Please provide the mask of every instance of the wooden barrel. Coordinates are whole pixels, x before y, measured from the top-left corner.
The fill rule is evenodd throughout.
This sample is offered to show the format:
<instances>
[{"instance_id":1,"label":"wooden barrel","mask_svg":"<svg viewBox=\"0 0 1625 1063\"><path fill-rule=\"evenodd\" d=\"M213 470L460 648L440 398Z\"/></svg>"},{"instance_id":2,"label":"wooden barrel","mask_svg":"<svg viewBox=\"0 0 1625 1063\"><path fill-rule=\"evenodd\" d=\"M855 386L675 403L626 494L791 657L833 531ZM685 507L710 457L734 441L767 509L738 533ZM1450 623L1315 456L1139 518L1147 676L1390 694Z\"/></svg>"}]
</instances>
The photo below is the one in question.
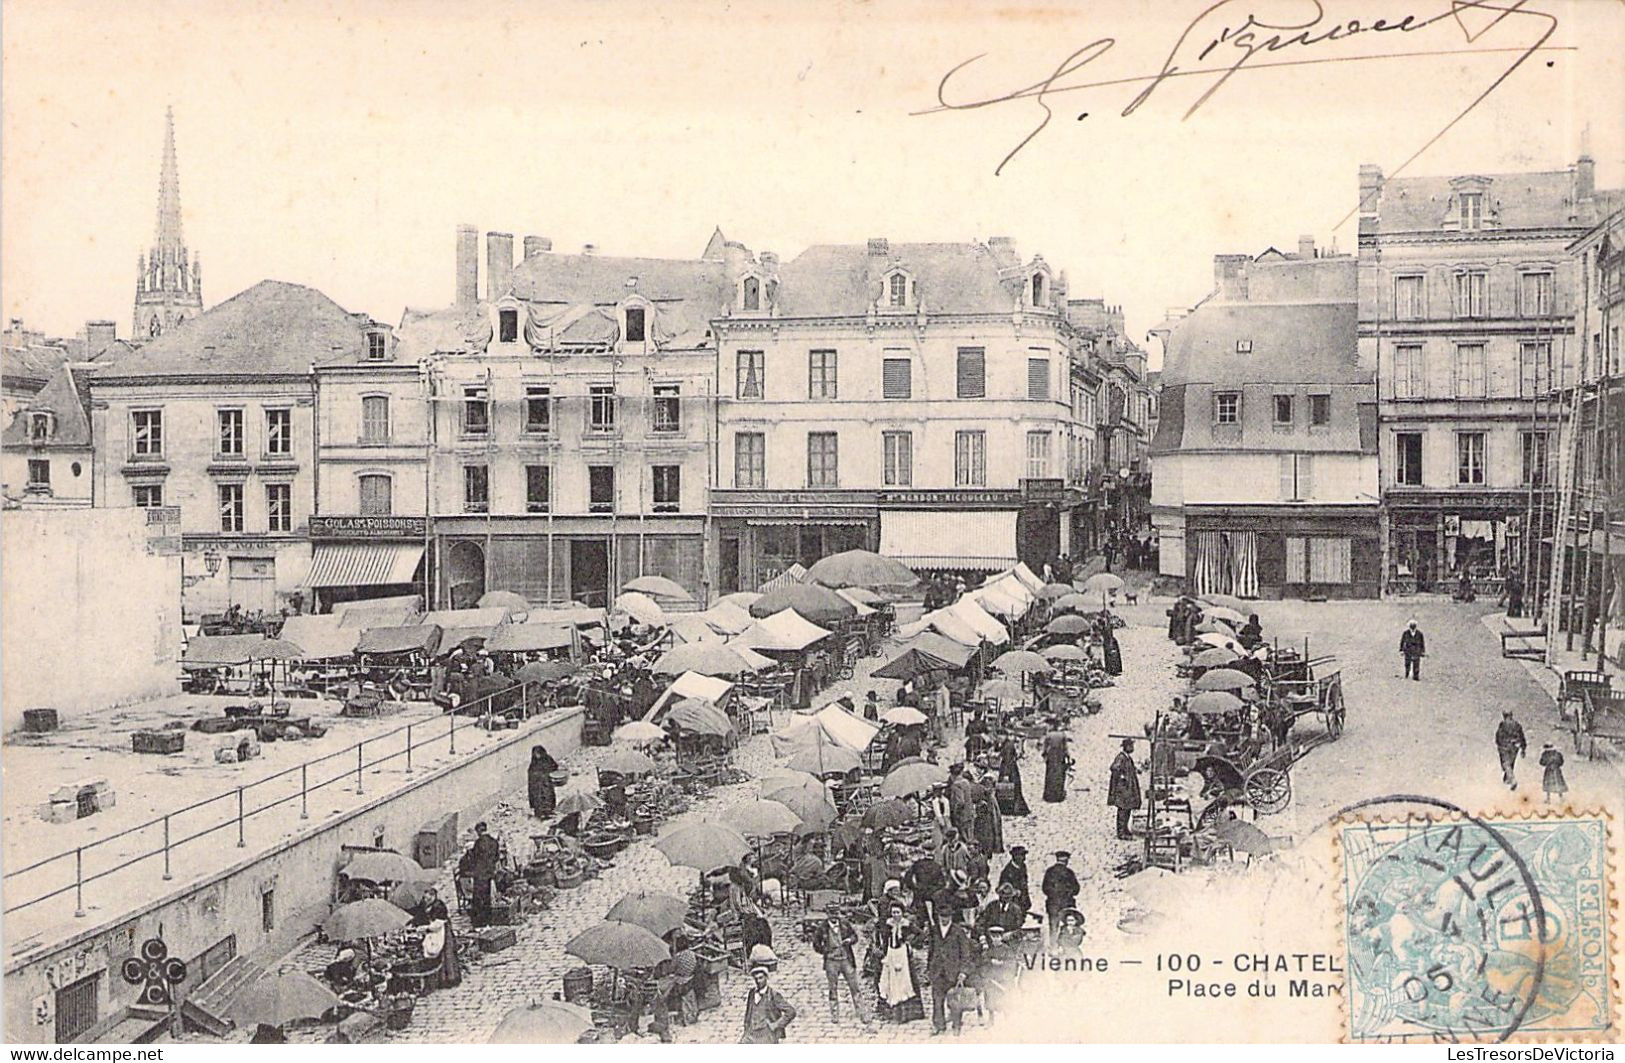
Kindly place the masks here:
<instances>
[{"instance_id":1,"label":"wooden barrel","mask_svg":"<svg viewBox=\"0 0 1625 1063\"><path fill-rule=\"evenodd\" d=\"M571 1003L580 1003L590 1000L593 987L593 975L589 967L574 967L563 975L563 996L565 1001Z\"/></svg>"}]
</instances>

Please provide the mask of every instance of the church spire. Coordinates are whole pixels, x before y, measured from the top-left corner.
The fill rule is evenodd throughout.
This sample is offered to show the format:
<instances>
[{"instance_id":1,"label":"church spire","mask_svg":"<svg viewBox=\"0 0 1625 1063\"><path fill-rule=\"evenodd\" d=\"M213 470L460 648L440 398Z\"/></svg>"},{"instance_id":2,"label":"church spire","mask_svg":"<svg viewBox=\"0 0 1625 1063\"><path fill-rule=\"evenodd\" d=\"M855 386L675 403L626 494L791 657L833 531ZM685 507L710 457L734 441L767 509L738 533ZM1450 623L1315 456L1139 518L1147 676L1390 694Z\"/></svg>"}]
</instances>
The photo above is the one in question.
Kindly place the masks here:
<instances>
[{"instance_id":1,"label":"church spire","mask_svg":"<svg viewBox=\"0 0 1625 1063\"><path fill-rule=\"evenodd\" d=\"M184 246L182 230L173 108L166 108L166 130L160 176L154 247L163 251L178 250Z\"/></svg>"}]
</instances>

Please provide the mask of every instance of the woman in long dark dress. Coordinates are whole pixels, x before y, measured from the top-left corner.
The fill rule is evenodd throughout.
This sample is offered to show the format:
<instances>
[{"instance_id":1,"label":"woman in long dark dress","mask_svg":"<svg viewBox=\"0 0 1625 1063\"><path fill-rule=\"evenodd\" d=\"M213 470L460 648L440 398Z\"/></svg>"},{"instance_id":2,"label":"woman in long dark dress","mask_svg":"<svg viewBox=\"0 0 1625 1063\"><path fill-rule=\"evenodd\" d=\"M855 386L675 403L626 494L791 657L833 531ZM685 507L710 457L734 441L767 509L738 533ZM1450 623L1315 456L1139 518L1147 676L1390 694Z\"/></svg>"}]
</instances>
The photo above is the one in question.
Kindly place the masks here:
<instances>
[{"instance_id":1,"label":"woman in long dark dress","mask_svg":"<svg viewBox=\"0 0 1625 1063\"><path fill-rule=\"evenodd\" d=\"M1000 754L1001 758L1000 771L1001 779L1013 786L1013 797L1010 804L1010 815L1021 816L1030 814L1030 808L1025 799L1020 763L1020 750L1014 738L1006 738L1001 747Z\"/></svg>"},{"instance_id":2,"label":"woman in long dark dress","mask_svg":"<svg viewBox=\"0 0 1625 1063\"><path fill-rule=\"evenodd\" d=\"M1066 775L1070 760L1067 735L1060 729L1059 721L1052 721L1052 729L1044 739L1045 780L1043 798L1047 802L1055 803L1064 802L1066 794Z\"/></svg>"},{"instance_id":3,"label":"woman in long dark dress","mask_svg":"<svg viewBox=\"0 0 1625 1063\"><path fill-rule=\"evenodd\" d=\"M1108 675L1115 677L1122 674L1122 658L1119 644L1113 632L1109 621L1102 621L1099 627L1104 667Z\"/></svg>"},{"instance_id":4,"label":"woman in long dark dress","mask_svg":"<svg viewBox=\"0 0 1625 1063\"><path fill-rule=\"evenodd\" d=\"M541 744L533 747L531 760L527 770L527 778L529 802L534 814L539 818L546 818L552 815L556 806L556 793L551 774L560 768L556 761Z\"/></svg>"}]
</instances>

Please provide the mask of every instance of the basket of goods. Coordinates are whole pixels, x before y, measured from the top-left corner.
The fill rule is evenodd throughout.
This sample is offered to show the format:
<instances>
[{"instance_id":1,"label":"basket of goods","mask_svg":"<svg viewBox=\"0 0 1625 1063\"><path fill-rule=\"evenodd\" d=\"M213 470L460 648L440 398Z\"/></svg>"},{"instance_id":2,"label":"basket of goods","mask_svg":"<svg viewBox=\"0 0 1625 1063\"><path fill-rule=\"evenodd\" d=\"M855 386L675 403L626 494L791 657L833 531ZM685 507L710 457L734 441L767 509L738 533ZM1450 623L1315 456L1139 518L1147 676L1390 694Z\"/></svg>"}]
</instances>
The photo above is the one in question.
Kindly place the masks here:
<instances>
[{"instance_id":1,"label":"basket of goods","mask_svg":"<svg viewBox=\"0 0 1625 1063\"><path fill-rule=\"evenodd\" d=\"M556 788L565 786L569 780L569 772L562 770L557 770L550 773L550 777L553 784Z\"/></svg>"},{"instance_id":2,"label":"basket of goods","mask_svg":"<svg viewBox=\"0 0 1625 1063\"><path fill-rule=\"evenodd\" d=\"M563 999L569 1003L578 1003L591 999L594 979L591 969L585 965L568 970L563 977Z\"/></svg>"},{"instance_id":3,"label":"basket of goods","mask_svg":"<svg viewBox=\"0 0 1625 1063\"><path fill-rule=\"evenodd\" d=\"M607 830L594 832L582 839L582 848L590 855L598 859L608 859L618 852L625 844L624 840L619 833Z\"/></svg>"},{"instance_id":4,"label":"basket of goods","mask_svg":"<svg viewBox=\"0 0 1625 1063\"><path fill-rule=\"evenodd\" d=\"M580 861L571 859L558 866L555 873L555 883L558 889L573 889L581 885L586 876L585 867Z\"/></svg>"},{"instance_id":5,"label":"basket of goods","mask_svg":"<svg viewBox=\"0 0 1625 1063\"><path fill-rule=\"evenodd\" d=\"M415 1009L416 997L409 993L403 993L385 996L382 1001L382 1016L387 1029L397 1031L405 1029L409 1024Z\"/></svg>"},{"instance_id":6,"label":"basket of goods","mask_svg":"<svg viewBox=\"0 0 1625 1063\"><path fill-rule=\"evenodd\" d=\"M637 835L648 835L653 834L657 820L657 813L652 805L640 805L634 810L632 818L632 827Z\"/></svg>"}]
</instances>

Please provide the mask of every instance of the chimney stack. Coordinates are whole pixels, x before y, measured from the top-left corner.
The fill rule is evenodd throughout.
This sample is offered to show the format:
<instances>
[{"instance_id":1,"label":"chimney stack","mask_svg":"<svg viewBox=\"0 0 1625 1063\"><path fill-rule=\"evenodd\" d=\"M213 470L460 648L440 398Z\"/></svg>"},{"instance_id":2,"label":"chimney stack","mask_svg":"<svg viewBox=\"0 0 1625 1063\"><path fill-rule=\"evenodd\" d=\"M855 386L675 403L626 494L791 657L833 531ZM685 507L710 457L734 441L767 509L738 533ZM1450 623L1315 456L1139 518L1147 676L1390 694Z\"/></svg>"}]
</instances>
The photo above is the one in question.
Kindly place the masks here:
<instances>
[{"instance_id":1,"label":"chimney stack","mask_svg":"<svg viewBox=\"0 0 1625 1063\"><path fill-rule=\"evenodd\" d=\"M86 349L86 355L97 355L117 340L117 328L115 322L108 320L93 320L87 322L85 327Z\"/></svg>"},{"instance_id":2,"label":"chimney stack","mask_svg":"<svg viewBox=\"0 0 1625 1063\"><path fill-rule=\"evenodd\" d=\"M1582 201L1594 198L1595 192L1595 162L1588 152L1580 155L1576 165L1576 201Z\"/></svg>"},{"instance_id":3,"label":"chimney stack","mask_svg":"<svg viewBox=\"0 0 1625 1063\"><path fill-rule=\"evenodd\" d=\"M1374 164L1362 164L1359 168L1359 213L1363 215L1377 215L1383 180L1383 173L1380 167Z\"/></svg>"},{"instance_id":4,"label":"chimney stack","mask_svg":"<svg viewBox=\"0 0 1625 1063\"><path fill-rule=\"evenodd\" d=\"M1298 257L1301 259L1312 259L1316 257L1315 240L1312 235L1300 235L1298 239Z\"/></svg>"},{"instance_id":5,"label":"chimney stack","mask_svg":"<svg viewBox=\"0 0 1625 1063\"><path fill-rule=\"evenodd\" d=\"M877 238L869 238L867 242L867 249L869 257L889 257L889 242L887 238L883 237Z\"/></svg>"},{"instance_id":6,"label":"chimney stack","mask_svg":"<svg viewBox=\"0 0 1625 1063\"><path fill-rule=\"evenodd\" d=\"M493 302L507 294L511 287L514 261L512 233L487 232L487 300Z\"/></svg>"},{"instance_id":7,"label":"chimney stack","mask_svg":"<svg viewBox=\"0 0 1625 1063\"><path fill-rule=\"evenodd\" d=\"M552 246L549 238L538 236L526 236L523 240L523 258L527 260L551 251Z\"/></svg>"},{"instance_id":8,"label":"chimney stack","mask_svg":"<svg viewBox=\"0 0 1625 1063\"><path fill-rule=\"evenodd\" d=\"M455 302L458 308L463 309L472 307L478 303L478 255L479 235L475 226L465 224L457 226Z\"/></svg>"},{"instance_id":9,"label":"chimney stack","mask_svg":"<svg viewBox=\"0 0 1625 1063\"><path fill-rule=\"evenodd\" d=\"M1244 301L1248 298L1247 267L1250 257L1244 254L1220 254L1214 256L1214 284L1220 301Z\"/></svg>"},{"instance_id":10,"label":"chimney stack","mask_svg":"<svg viewBox=\"0 0 1625 1063\"><path fill-rule=\"evenodd\" d=\"M762 267L765 271L771 274L777 272L780 262L779 257L776 252L768 251L763 251L760 255L760 259Z\"/></svg>"}]
</instances>

